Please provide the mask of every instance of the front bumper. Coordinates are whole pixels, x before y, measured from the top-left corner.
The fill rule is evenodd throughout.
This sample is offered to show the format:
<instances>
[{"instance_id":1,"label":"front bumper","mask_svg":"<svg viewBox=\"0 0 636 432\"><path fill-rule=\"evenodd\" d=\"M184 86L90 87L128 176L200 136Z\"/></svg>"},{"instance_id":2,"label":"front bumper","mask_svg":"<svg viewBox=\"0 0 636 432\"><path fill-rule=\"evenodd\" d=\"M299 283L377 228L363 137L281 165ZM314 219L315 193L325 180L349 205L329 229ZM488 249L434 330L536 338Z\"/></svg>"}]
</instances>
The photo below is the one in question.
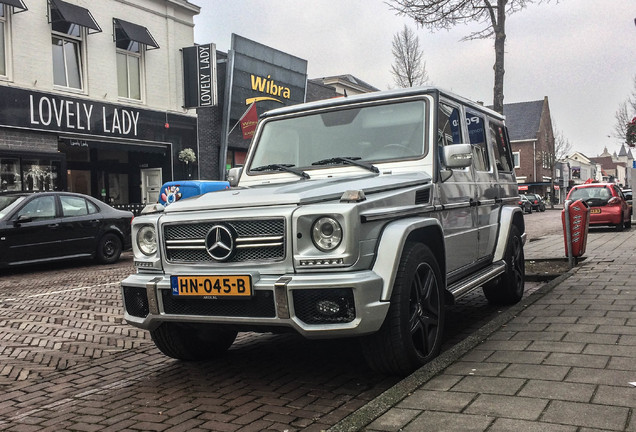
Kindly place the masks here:
<instances>
[{"instance_id":1,"label":"front bumper","mask_svg":"<svg viewBox=\"0 0 636 432\"><path fill-rule=\"evenodd\" d=\"M242 329L258 331L268 327L289 327L308 338L328 338L369 334L378 330L383 322L389 307L389 302L381 301L383 279L371 270L358 272L275 275L251 274L254 294L250 299L182 299L171 296L170 275L135 274L128 277L121 284L125 310L125 319L130 324L143 329L153 330L163 322L180 322L211 323L238 326ZM322 321L316 307L319 302L334 300L347 305L347 312L339 319L333 320L326 316Z\"/></svg>"}]
</instances>

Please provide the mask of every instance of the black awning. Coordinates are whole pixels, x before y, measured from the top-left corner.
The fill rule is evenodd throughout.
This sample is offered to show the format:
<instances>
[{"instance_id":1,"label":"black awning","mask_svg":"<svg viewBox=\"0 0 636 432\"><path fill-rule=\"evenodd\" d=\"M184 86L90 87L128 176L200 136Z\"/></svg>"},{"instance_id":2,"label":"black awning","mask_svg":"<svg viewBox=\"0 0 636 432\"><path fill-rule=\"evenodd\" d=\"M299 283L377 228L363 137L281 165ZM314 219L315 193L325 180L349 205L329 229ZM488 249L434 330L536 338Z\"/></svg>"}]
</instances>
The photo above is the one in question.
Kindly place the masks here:
<instances>
[{"instance_id":1,"label":"black awning","mask_svg":"<svg viewBox=\"0 0 636 432\"><path fill-rule=\"evenodd\" d=\"M116 42L125 41L132 41L154 48L149 48L147 49L160 48L156 41L146 27L128 22L120 19L115 18L113 19L115 30L114 34Z\"/></svg>"},{"instance_id":2,"label":"black awning","mask_svg":"<svg viewBox=\"0 0 636 432\"><path fill-rule=\"evenodd\" d=\"M15 9L21 9L20 12L24 11L28 9L24 3L23 0L0 0L0 3L4 4L8 6L13 6L14 8L14 14L15 12L16 14Z\"/></svg>"},{"instance_id":3,"label":"black awning","mask_svg":"<svg viewBox=\"0 0 636 432\"><path fill-rule=\"evenodd\" d=\"M102 30L88 9L65 2L61 0L49 0L50 8L50 22L54 23L61 21L79 25L94 30L93 33L102 31Z\"/></svg>"}]
</instances>

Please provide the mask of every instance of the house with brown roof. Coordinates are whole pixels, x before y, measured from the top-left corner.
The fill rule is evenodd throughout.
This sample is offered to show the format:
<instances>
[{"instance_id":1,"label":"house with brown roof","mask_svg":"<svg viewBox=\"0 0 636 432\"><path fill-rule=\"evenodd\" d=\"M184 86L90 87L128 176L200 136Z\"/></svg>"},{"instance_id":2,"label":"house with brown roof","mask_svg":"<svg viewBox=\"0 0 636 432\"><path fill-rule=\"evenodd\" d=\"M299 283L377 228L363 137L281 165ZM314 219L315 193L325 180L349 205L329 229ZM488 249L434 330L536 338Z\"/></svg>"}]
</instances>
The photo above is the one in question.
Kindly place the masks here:
<instances>
[{"instance_id":1,"label":"house with brown roof","mask_svg":"<svg viewBox=\"0 0 636 432\"><path fill-rule=\"evenodd\" d=\"M545 197L552 191L555 161L555 143L548 100L546 95L543 100L504 104L504 112L511 142L515 165L515 170L520 192L535 193Z\"/></svg>"}]
</instances>

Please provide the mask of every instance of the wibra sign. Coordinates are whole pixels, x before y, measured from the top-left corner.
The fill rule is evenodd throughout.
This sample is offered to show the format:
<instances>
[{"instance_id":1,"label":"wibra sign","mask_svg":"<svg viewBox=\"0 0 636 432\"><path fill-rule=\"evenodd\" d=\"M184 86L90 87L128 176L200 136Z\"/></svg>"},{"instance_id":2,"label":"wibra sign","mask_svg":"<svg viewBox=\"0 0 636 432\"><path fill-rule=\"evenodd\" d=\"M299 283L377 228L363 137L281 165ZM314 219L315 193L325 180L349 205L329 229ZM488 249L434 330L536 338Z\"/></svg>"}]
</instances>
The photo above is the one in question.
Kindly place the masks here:
<instances>
[{"instance_id":1,"label":"wibra sign","mask_svg":"<svg viewBox=\"0 0 636 432\"><path fill-rule=\"evenodd\" d=\"M280 103L284 103L284 99L290 100L291 96L291 91L289 87L285 87L282 85L278 85L275 81L271 79L271 75L268 75L267 78L251 75L251 86L252 90L270 95L272 96L258 96L246 99L245 103L248 105L255 102L264 101L275 101Z\"/></svg>"},{"instance_id":2,"label":"wibra sign","mask_svg":"<svg viewBox=\"0 0 636 432\"><path fill-rule=\"evenodd\" d=\"M230 118L236 120L240 118L248 106L255 103L259 113L286 105L291 105L304 102L305 96L307 73L307 61L234 34L232 34L231 69L232 76Z\"/></svg>"}]
</instances>

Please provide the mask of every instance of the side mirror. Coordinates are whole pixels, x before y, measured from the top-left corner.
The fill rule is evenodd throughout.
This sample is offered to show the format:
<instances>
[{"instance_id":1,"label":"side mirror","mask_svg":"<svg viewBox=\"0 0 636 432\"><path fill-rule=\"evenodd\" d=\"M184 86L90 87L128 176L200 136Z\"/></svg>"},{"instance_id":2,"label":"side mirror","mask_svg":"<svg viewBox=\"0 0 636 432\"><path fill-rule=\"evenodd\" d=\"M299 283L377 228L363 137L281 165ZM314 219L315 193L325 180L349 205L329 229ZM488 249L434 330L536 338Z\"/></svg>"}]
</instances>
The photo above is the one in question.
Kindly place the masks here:
<instances>
[{"instance_id":1,"label":"side mirror","mask_svg":"<svg viewBox=\"0 0 636 432\"><path fill-rule=\"evenodd\" d=\"M443 156L445 167L450 169L457 168L465 168L471 165L473 153L471 144L456 144L443 147Z\"/></svg>"},{"instance_id":2,"label":"side mirror","mask_svg":"<svg viewBox=\"0 0 636 432\"><path fill-rule=\"evenodd\" d=\"M238 185L240 176L241 176L242 171L243 167L233 167L235 168L231 168L228 172L227 179L231 187L239 186Z\"/></svg>"},{"instance_id":3,"label":"side mirror","mask_svg":"<svg viewBox=\"0 0 636 432\"><path fill-rule=\"evenodd\" d=\"M30 215L25 214L18 216L18 217L13 223L14 226L18 227L22 224L24 223L28 223L33 221L33 217Z\"/></svg>"}]
</instances>

